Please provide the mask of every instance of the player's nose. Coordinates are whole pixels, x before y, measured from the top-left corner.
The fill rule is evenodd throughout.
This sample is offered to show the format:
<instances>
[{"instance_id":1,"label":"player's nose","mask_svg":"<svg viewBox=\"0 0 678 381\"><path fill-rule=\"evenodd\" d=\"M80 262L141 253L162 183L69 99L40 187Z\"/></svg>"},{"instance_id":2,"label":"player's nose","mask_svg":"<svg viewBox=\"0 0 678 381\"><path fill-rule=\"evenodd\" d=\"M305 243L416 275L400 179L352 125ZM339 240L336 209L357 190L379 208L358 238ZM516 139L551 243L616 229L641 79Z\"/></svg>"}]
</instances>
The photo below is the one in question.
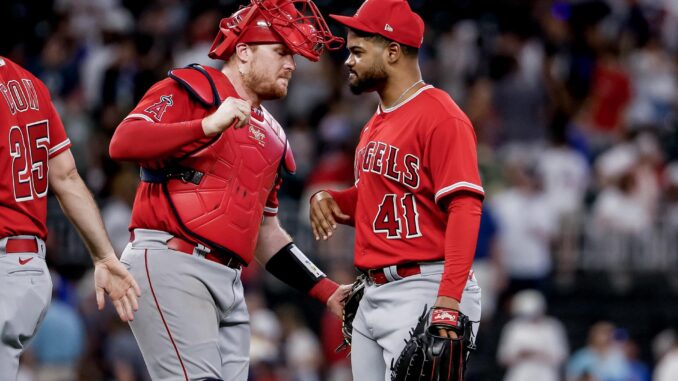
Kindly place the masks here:
<instances>
[{"instance_id":1,"label":"player's nose","mask_svg":"<svg viewBox=\"0 0 678 381\"><path fill-rule=\"evenodd\" d=\"M293 71L296 69L296 63L292 54L289 54L284 57L283 69L284 68L288 70Z\"/></svg>"},{"instance_id":2,"label":"player's nose","mask_svg":"<svg viewBox=\"0 0 678 381\"><path fill-rule=\"evenodd\" d=\"M351 68L354 66L355 62L354 58L352 54L349 54L349 55L343 64L349 68Z\"/></svg>"}]
</instances>

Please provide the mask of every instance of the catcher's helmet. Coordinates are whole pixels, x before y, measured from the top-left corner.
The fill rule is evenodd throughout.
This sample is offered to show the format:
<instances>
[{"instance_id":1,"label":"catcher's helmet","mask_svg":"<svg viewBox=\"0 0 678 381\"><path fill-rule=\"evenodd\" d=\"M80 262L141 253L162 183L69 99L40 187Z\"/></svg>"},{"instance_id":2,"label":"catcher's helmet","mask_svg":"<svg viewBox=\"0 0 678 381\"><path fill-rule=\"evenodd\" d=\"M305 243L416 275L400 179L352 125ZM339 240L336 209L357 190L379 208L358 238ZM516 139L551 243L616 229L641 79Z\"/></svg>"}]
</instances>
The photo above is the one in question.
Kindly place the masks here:
<instances>
[{"instance_id":1,"label":"catcher's helmet","mask_svg":"<svg viewBox=\"0 0 678 381\"><path fill-rule=\"evenodd\" d=\"M219 31L210 50L209 57L216 59L227 59L233 52L237 43L282 43L295 53L303 56L312 61L318 61L323 49L336 50L343 45L344 39L332 35L325 21L312 0L251 0L251 4L242 8L229 17L220 20Z\"/></svg>"}]
</instances>

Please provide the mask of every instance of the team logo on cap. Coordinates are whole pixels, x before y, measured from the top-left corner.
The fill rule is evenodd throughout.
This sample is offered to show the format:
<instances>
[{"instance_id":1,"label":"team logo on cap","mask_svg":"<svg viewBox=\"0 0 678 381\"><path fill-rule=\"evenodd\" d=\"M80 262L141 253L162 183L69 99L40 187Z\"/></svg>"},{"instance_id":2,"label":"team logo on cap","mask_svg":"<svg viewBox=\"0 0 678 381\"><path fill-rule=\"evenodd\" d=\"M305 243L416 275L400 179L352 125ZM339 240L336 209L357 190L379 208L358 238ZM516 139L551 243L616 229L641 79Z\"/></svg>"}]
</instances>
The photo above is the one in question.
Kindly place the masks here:
<instances>
[{"instance_id":1,"label":"team logo on cap","mask_svg":"<svg viewBox=\"0 0 678 381\"><path fill-rule=\"evenodd\" d=\"M389 32L393 32L393 28L388 24L385 24L384 30Z\"/></svg>"}]
</instances>

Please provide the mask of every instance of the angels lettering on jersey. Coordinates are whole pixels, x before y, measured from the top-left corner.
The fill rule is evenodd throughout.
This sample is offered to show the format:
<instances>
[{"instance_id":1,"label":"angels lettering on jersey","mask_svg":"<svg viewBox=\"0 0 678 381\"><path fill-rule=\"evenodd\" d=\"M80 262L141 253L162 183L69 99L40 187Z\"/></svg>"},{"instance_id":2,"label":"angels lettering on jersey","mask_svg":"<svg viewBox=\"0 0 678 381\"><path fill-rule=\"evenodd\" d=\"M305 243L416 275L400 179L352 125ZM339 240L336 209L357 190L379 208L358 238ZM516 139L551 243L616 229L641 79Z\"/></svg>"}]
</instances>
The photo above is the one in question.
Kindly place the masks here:
<instances>
[{"instance_id":1,"label":"angels lettering on jersey","mask_svg":"<svg viewBox=\"0 0 678 381\"><path fill-rule=\"evenodd\" d=\"M369 172L381 175L391 180L405 185L414 190L418 189L420 182L420 158L412 154L401 155L398 147L386 143L375 141L369 141L365 147L359 151L358 155L359 159L355 163L355 176L357 180L360 176L360 172Z\"/></svg>"}]
</instances>

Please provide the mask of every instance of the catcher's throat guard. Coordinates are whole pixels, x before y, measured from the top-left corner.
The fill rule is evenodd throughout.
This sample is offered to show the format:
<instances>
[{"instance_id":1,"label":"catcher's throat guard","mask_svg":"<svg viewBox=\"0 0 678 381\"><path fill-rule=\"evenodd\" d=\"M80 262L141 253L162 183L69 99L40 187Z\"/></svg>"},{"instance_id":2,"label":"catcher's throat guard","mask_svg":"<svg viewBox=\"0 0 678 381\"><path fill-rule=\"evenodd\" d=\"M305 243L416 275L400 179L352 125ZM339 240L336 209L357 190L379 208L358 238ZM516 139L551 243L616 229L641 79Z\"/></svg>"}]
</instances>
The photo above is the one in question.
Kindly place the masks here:
<instances>
[{"instance_id":1,"label":"catcher's throat guard","mask_svg":"<svg viewBox=\"0 0 678 381\"><path fill-rule=\"evenodd\" d=\"M226 60L233 52L237 43L283 43L294 53L303 56L312 61L318 61L324 49L336 50L342 47L344 40L333 35L315 4L310 0L252 0L249 5L242 8L229 17L221 20L218 33L209 52L209 58Z\"/></svg>"},{"instance_id":2,"label":"catcher's throat guard","mask_svg":"<svg viewBox=\"0 0 678 381\"><path fill-rule=\"evenodd\" d=\"M391 365L391 381L462 381L470 352L475 350L472 335L472 322L460 312L451 310L441 310L425 307L416 327L411 331L409 340L397 360L393 361ZM454 331L458 337L454 339L440 336L438 330L442 328ZM439 316L446 314L453 316Z\"/></svg>"}]
</instances>

